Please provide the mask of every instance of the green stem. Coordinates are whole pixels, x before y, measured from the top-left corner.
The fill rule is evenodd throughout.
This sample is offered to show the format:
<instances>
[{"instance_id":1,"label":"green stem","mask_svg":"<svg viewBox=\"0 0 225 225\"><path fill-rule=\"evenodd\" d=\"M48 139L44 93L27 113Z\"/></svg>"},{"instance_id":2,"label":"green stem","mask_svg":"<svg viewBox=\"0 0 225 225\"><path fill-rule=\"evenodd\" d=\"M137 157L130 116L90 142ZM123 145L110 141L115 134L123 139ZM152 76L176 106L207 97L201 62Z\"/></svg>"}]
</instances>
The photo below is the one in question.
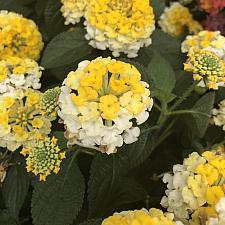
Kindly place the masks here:
<instances>
[{"instance_id":1,"label":"green stem","mask_svg":"<svg viewBox=\"0 0 225 225\"><path fill-rule=\"evenodd\" d=\"M165 114L169 116L173 115L188 114L197 114L205 116L210 117L210 115L206 113L196 111L190 110L177 110L172 112L168 112Z\"/></svg>"},{"instance_id":2,"label":"green stem","mask_svg":"<svg viewBox=\"0 0 225 225\"><path fill-rule=\"evenodd\" d=\"M195 82L190 86L189 86L180 98L171 106L169 111L173 111L175 109L188 98L194 89L196 85L196 82Z\"/></svg>"},{"instance_id":3,"label":"green stem","mask_svg":"<svg viewBox=\"0 0 225 225\"><path fill-rule=\"evenodd\" d=\"M150 127L141 132L140 136L149 132L153 130L158 130L159 128L159 126L153 126L151 127Z\"/></svg>"},{"instance_id":4,"label":"green stem","mask_svg":"<svg viewBox=\"0 0 225 225\"><path fill-rule=\"evenodd\" d=\"M3 160L7 155L9 151L7 148L6 150L2 156L1 159Z\"/></svg>"}]
</instances>

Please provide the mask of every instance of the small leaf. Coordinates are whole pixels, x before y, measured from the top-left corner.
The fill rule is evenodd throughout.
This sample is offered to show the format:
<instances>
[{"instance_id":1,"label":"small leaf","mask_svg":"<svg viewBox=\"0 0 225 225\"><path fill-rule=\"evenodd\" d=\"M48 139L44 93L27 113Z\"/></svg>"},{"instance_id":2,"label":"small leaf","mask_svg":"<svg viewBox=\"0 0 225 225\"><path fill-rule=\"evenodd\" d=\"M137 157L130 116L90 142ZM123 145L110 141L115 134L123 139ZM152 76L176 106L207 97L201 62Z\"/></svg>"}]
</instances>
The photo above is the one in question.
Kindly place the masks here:
<instances>
[{"instance_id":1,"label":"small leaf","mask_svg":"<svg viewBox=\"0 0 225 225\"><path fill-rule=\"evenodd\" d=\"M58 140L58 142L57 143L60 148L60 149L64 149L67 148L67 140L64 135L64 132L62 131L54 131L52 135L56 137Z\"/></svg>"},{"instance_id":2,"label":"small leaf","mask_svg":"<svg viewBox=\"0 0 225 225\"><path fill-rule=\"evenodd\" d=\"M41 65L47 69L49 68L53 68L69 64L76 61L81 60L88 54L92 51L92 48L88 45L88 41L85 38L85 30L80 28L76 28L75 31L71 32L69 31L61 33L52 39L50 43L47 46L43 54L43 59L42 57Z\"/></svg>"},{"instance_id":3,"label":"small leaf","mask_svg":"<svg viewBox=\"0 0 225 225\"><path fill-rule=\"evenodd\" d=\"M150 4L153 8L154 14L156 18L154 19L158 20L160 16L163 12L165 7L165 0L159 0L161 1L157 0L151 0L151 4Z\"/></svg>"},{"instance_id":4,"label":"small leaf","mask_svg":"<svg viewBox=\"0 0 225 225\"><path fill-rule=\"evenodd\" d=\"M91 219L89 220L88 220L78 225L101 225L102 221L102 219Z\"/></svg>"},{"instance_id":5,"label":"small leaf","mask_svg":"<svg viewBox=\"0 0 225 225\"><path fill-rule=\"evenodd\" d=\"M154 94L159 100L168 102L168 94L172 94L171 93L175 86L176 81L176 77L172 67L171 66L166 60L157 53L156 52L153 58L149 64L147 68L147 71L152 81L153 85L152 87L153 91L157 91Z\"/></svg>"},{"instance_id":6,"label":"small leaf","mask_svg":"<svg viewBox=\"0 0 225 225\"><path fill-rule=\"evenodd\" d=\"M70 225L76 217L82 207L85 189L84 180L79 168L74 160L67 159L64 162L59 174L48 177L46 182L36 182L34 186L34 190L32 198L32 216L34 225Z\"/></svg>"},{"instance_id":7,"label":"small leaf","mask_svg":"<svg viewBox=\"0 0 225 225\"><path fill-rule=\"evenodd\" d=\"M19 212L24 202L29 186L29 177L25 169L23 164L19 162L16 163L20 163L13 166L9 168L6 178L3 184L2 191L5 204L8 210L12 217L16 219L18 219Z\"/></svg>"},{"instance_id":8,"label":"small leaf","mask_svg":"<svg viewBox=\"0 0 225 225\"><path fill-rule=\"evenodd\" d=\"M187 124L190 128L191 132L200 137L203 137L208 127L211 111L213 107L215 98L215 93L213 92L209 92L200 98L196 103L192 109L192 111L196 112L196 113L185 116L185 118L187 122Z\"/></svg>"}]
</instances>

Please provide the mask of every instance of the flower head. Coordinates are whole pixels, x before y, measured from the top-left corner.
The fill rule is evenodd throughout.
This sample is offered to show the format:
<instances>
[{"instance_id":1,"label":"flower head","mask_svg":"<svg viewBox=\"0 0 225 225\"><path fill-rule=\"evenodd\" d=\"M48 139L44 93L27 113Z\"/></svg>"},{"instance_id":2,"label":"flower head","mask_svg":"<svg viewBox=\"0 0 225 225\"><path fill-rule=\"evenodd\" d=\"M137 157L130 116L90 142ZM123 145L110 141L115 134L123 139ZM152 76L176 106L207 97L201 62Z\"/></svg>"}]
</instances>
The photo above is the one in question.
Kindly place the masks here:
<instances>
[{"instance_id":1,"label":"flower head","mask_svg":"<svg viewBox=\"0 0 225 225\"><path fill-rule=\"evenodd\" d=\"M193 79L197 81L199 81L198 85L204 87L206 86L207 88L212 89L218 89L219 86L224 86L225 84L225 63L218 57L209 51L205 50L197 49L191 49L188 54L188 59L184 65L184 70L193 73Z\"/></svg>"},{"instance_id":2,"label":"flower head","mask_svg":"<svg viewBox=\"0 0 225 225\"><path fill-rule=\"evenodd\" d=\"M137 140L141 130L137 127L132 127L135 118L137 125L141 124L147 120L152 106L152 101L147 83L141 81L141 75L135 67L127 63L121 61L117 61L110 58L100 58L90 61L84 61L79 64L77 70L70 72L64 82L59 99L60 110L58 113L66 128L66 136L69 140L70 144L80 143L86 146L99 147L103 152L112 153L116 151L116 147L121 147L123 143L131 143Z\"/></svg>"},{"instance_id":3,"label":"flower head","mask_svg":"<svg viewBox=\"0 0 225 225\"><path fill-rule=\"evenodd\" d=\"M71 24L75 24L80 22L81 17L83 17L85 13L85 11L88 1L86 0L61 0L62 4L61 11L63 15L65 18L65 24L67 25L71 23Z\"/></svg>"},{"instance_id":4,"label":"flower head","mask_svg":"<svg viewBox=\"0 0 225 225\"><path fill-rule=\"evenodd\" d=\"M187 28L189 33L194 33L199 32L202 28L200 24L196 21L193 18L188 8L185 7L178 2L175 2L170 5L170 7L166 7L163 13L160 17L159 24L163 31L173 36L177 37L181 35L185 32L185 28L186 30Z\"/></svg>"},{"instance_id":5,"label":"flower head","mask_svg":"<svg viewBox=\"0 0 225 225\"><path fill-rule=\"evenodd\" d=\"M46 138L36 140L36 141L32 146L23 148L21 152L22 155L27 156L26 161L27 167L26 165L27 172L31 172L39 176L40 181L45 181L47 176L51 174L53 171L56 175L59 172L61 163L62 161L65 157L65 152L60 150L60 149L57 144L57 139L54 137L50 138L48 137L44 137Z\"/></svg>"},{"instance_id":6,"label":"flower head","mask_svg":"<svg viewBox=\"0 0 225 225\"><path fill-rule=\"evenodd\" d=\"M222 9L225 7L225 1L223 0L198 0L198 4L200 9L208 13L213 14L213 15L217 13Z\"/></svg>"},{"instance_id":7,"label":"flower head","mask_svg":"<svg viewBox=\"0 0 225 225\"><path fill-rule=\"evenodd\" d=\"M40 33L35 23L31 20L25 18L18 14L12 12L4 11L0 11L0 37L1 41L0 46L0 59L5 59L11 56L15 56L23 58L29 58L35 60L39 59L40 54L41 49L42 51L43 45L42 38Z\"/></svg>"},{"instance_id":8,"label":"flower head","mask_svg":"<svg viewBox=\"0 0 225 225\"><path fill-rule=\"evenodd\" d=\"M216 55L220 58L224 60L225 60L225 37L221 35L219 31L213 32L204 30L195 35L191 35L187 36L185 40L182 44L181 50L185 53L189 51L192 48L196 48L210 51Z\"/></svg>"},{"instance_id":9,"label":"flower head","mask_svg":"<svg viewBox=\"0 0 225 225\"><path fill-rule=\"evenodd\" d=\"M50 131L51 123L49 118L43 114L40 108L40 99L41 93L30 89L25 90L27 91L16 91L6 94L2 95L0 98L0 147L7 147L9 150L14 151L22 145L24 146L38 137L47 135Z\"/></svg>"},{"instance_id":10,"label":"flower head","mask_svg":"<svg viewBox=\"0 0 225 225\"><path fill-rule=\"evenodd\" d=\"M0 61L0 93L2 94L4 93L13 91L15 89L25 89L29 87L33 88L34 89L38 89L41 87L40 80L42 73L43 68L39 66L38 65L34 60L28 58L8 57L7 59L3 60Z\"/></svg>"},{"instance_id":11,"label":"flower head","mask_svg":"<svg viewBox=\"0 0 225 225\"><path fill-rule=\"evenodd\" d=\"M172 174L166 174L163 179L164 183L168 183L166 192L166 196L163 197L161 203L168 211L174 213L176 218L183 220L184 219L188 219L192 213L191 225L202 225L196 222L201 214L208 214L212 216L215 210L213 210L214 206L218 203L221 198L225 196L225 153L218 150L213 151L206 151L201 155L195 152L192 153L189 157L184 160L183 165L174 165Z\"/></svg>"},{"instance_id":12,"label":"flower head","mask_svg":"<svg viewBox=\"0 0 225 225\"><path fill-rule=\"evenodd\" d=\"M174 222L172 213L171 215L164 215L162 211L154 208L151 208L148 212L146 209L130 211L124 211L120 213L115 213L111 216L107 218L103 221L101 225L148 225L183 225L183 223L179 222Z\"/></svg>"},{"instance_id":13,"label":"flower head","mask_svg":"<svg viewBox=\"0 0 225 225\"><path fill-rule=\"evenodd\" d=\"M42 110L43 114L48 116L49 117L53 120L57 117L57 112L59 108L58 105L58 100L60 92L60 88L58 87L54 87L56 88L49 89L42 94L40 100L40 109Z\"/></svg>"},{"instance_id":14,"label":"flower head","mask_svg":"<svg viewBox=\"0 0 225 225\"><path fill-rule=\"evenodd\" d=\"M124 53L128 55L128 57L136 57L138 51L141 47L151 45L151 40L150 36L155 28L154 23L154 16L152 7L150 5L149 0L91 0L85 14L87 34L86 37L90 41L89 44L94 47L99 49L104 50L108 47L112 52L112 54L116 57L120 55L120 53Z\"/></svg>"},{"instance_id":15,"label":"flower head","mask_svg":"<svg viewBox=\"0 0 225 225\"><path fill-rule=\"evenodd\" d=\"M212 111L213 117L213 121L216 126L222 126L222 128L225 132L225 99L223 100L219 103L219 108L214 108Z\"/></svg>"}]
</instances>

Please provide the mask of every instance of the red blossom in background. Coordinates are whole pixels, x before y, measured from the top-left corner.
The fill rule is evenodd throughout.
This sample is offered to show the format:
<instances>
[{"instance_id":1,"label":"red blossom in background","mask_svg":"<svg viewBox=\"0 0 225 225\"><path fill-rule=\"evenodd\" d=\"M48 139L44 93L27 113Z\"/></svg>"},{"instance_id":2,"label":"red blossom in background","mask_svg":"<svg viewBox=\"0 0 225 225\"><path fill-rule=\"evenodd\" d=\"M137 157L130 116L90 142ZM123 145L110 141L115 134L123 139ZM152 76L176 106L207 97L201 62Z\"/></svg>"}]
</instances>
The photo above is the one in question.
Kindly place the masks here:
<instances>
[{"instance_id":1,"label":"red blossom in background","mask_svg":"<svg viewBox=\"0 0 225 225\"><path fill-rule=\"evenodd\" d=\"M225 0L198 0L198 4L200 9L210 14L214 14L214 15L218 13L219 11L225 7Z\"/></svg>"},{"instance_id":2,"label":"red blossom in background","mask_svg":"<svg viewBox=\"0 0 225 225\"><path fill-rule=\"evenodd\" d=\"M225 35L225 14L223 13L219 13L215 15L208 15L206 19L202 22L202 25L205 30L214 31L220 31L222 35Z\"/></svg>"}]
</instances>

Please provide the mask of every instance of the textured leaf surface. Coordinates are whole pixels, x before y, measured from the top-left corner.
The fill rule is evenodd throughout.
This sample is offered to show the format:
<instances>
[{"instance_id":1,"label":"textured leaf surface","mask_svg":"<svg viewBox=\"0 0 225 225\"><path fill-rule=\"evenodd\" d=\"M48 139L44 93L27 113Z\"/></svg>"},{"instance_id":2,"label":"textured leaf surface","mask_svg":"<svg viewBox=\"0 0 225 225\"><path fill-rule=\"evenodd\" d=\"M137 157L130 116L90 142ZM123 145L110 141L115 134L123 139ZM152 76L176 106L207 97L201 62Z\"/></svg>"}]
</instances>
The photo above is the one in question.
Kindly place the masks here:
<instances>
[{"instance_id":1,"label":"textured leaf surface","mask_svg":"<svg viewBox=\"0 0 225 225\"><path fill-rule=\"evenodd\" d=\"M49 44L47 46L43 54L43 57L41 63L45 68L53 68L65 65L67 65L78 60L80 60L91 52L92 48L88 45L88 41L85 38L85 30L80 28L76 28L76 30L72 32L65 32L61 33L53 38Z\"/></svg>"},{"instance_id":2,"label":"textured leaf surface","mask_svg":"<svg viewBox=\"0 0 225 225\"><path fill-rule=\"evenodd\" d=\"M63 167L58 175L52 175L48 178L46 182L36 182L34 186L34 190L32 200L32 213L33 221L34 225L67 225L71 224L76 217L82 206L85 188L84 179L75 161L72 162L67 159L64 163Z\"/></svg>"},{"instance_id":3,"label":"textured leaf surface","mask_svg":"<svg viewBox=\"0 0 225 225\"><path fill-rule=\"evenodd\" d=\"M6 178L3 184L2 190L4 201L8 210L12 217L17 218L19 214L19 212L22 206L26 196L29 186L29 176L25 170L24 165L20 164L18 165L11 166L9 170L8 170Z\"/></svg>"}]
</instances>

